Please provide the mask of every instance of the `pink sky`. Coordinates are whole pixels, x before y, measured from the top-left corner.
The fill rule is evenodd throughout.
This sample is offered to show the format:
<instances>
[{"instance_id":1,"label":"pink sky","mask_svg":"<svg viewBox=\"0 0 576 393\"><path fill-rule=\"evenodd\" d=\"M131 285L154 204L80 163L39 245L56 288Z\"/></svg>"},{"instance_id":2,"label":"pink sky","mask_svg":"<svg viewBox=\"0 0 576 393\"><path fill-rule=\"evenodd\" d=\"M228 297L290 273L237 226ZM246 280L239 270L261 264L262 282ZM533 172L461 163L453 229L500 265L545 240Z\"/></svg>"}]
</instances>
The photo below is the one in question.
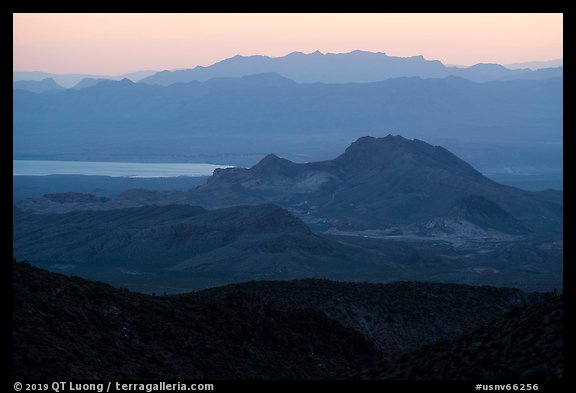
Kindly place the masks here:
<instances>
[{"instance_id":1,"label":"pink sky","mask_svg":"<svg viewBox=\"0 0 576 393\"><path fill-rule=\"evenodd\" d=\"M407 56L422 55L428 59L440 60L446 64L470 65L482 62L506 64L518 62L563 58L563 14L13 14L13 71L41 71L57 73L81 73L115 75L142 70L158 70L206 66L235 55L255 55L282 56L294 51L309 53L318 50L324 53L340 53L360 50L384 52L392 56Z\"/></svg>"}]
</instances>

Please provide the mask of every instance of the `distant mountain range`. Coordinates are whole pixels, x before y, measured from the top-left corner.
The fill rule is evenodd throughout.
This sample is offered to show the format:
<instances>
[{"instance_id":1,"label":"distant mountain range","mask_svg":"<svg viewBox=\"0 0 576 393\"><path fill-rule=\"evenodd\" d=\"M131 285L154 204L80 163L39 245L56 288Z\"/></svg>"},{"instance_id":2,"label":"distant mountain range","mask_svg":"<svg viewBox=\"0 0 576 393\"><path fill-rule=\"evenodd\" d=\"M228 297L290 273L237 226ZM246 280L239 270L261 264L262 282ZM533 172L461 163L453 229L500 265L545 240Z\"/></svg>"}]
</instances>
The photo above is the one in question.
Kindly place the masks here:
<instances>
[{"instance_id":1,"label":"distant mountain range","mask_svg":"<svg viewBox=\"0 0 576 393\"><path fill-rule=\"evenodd\" d=\"M561 143L563 128L563 78L477 83L454 77L439 79L401 78L362 84L315 84L297 83L276 74L261 74L239 78L218 78L203 82L193 82L162 87L128 81L102 81L94 86L52 94L36 94L14 89L13 100L14 139L13 148L15 158L82 160L102 161L119 159L140 162L149 160L206 162L220 164L252 165L270 151L301 162L333 157L353 140L365 134L384 135L392 132L415 137L466 141L470 143L497 146L503 143L534 144L538 152L526 152L528 165L553 165L547 162L562 154L560 144L558 154L538 154L549 144L543 145L542 140ZM494 155L491 151L488 161L494 166Z\"/></svg>"},{"instance_id":2,"label":"distant mountain range","mask_svg":"<svg viewBox=\"0 0 576 393\"><path fill-rule=\"evenodd\" d=\"M74 89L81 89L94 86L104 81L108 80L109 79L101 78L85 78L72 87Z\"/></svg>"},{"instance_id":3,"label":"distant mountain range","mask_svg":"<svg viewBox=\"0 0 576 393\"><path fill-rule=\"evenodd\" d=\"M48 272L23 263L12 263L14 302L12 352L13 376L22 379L179 379L210 380L241 379L458 379L478 381L489 380L556 380L563 377L563 297L551 298L543 294L527 294L514 289L406 282L383 285L342 283L320 280L250 283L179 296L150 296L132 293L100 283Z\"/></svg>"},{"instance_id":4,"label":"distant mountain range","mask_svg":"<svg viewBox=\"0 0 576 393\"><path fill-rule=\"evenodd\" d=\"M527 69L536 70L546 68L552 68L563 67L563 59L554 59L556 60L542 61L534 61L515 63L503 65L507 68L512 69Z\"/></svg>"},{"instance_id":5,"label":"distant mountain range","mask_svg":"<svg viewBox=\"0 0 576 393\"><path fill-rule=\"evenodd\" d=\"M47 78L38 81L32 80L25 80L13 82L13 89L23 90L35 93L42 93L46 92L61 91L66 89L57 83L51 78Z\"/></svg>"},{"instance_id":6,"label":"distant mountain range","mask_svg":"<svg viewBox=\"0 0 576 393\"><path fill-rule=\"evenodd\" d=\"M117 76L82 74L57 74L44 72L30 71L32 72L13 71L13 82L24 81L40 81L48 78L52 79L61 86L67 88L72 88L84 79L96 79L119 80L126 78L132 80L133 82L137 82L146 77L154 74L157 71L139 71Z\"/></svg>"},{"instance_id":7,"label":"distant mountain range","mask_svg":"<svg viewBox=\"0 0 576 393\"><path fill-rule=\"evenodd\" d=\"M345 83L350 82L374 82L392 78L418 76L424 78L440 78L450 76L457 76L479 82L504 79L541 79L562 76L563 59L516 63L503 65L486 63L477 64L469 67L446 65L437 60L428 60L421 56L403 57L389 56L384 53L357 50L349 53L322 53L318 51L311 53L294 52L284 56L277 57L259 56L243 56L239 55L225 59L209 66L200 66L190 69L183 69L159 71L144 70L121 75L67 74L58 74L35 71L31 72L13 71L13 82L22 81L40 81L47 78L53 79L56 83L65 88L80 87L79 83L84 79L120 80L126 78L134 82L141 81L145 83L164 85L194 81L204 81L217 77L238 77L261 73L274 72L299 82ZM549 69L544 72L533 72L541 69Z\"/></svg>"},{"instance_id":8,"label":"distant mountain range","mask_svg":"<svg viewBox=\"0 0 576 393\"><path fill-rule=\"evenodd\" d=\"M562 66L544 73L533 71L527 68L521 69L510 69L498 64L478 64L468 67L449 67L436 60L426 60L423 56L403 57L389 56L381 52L369 52L357 50L352 52L336 54L332 53L324 54L318 51L308 54L294 52L282 57L254 56L236 56L221 61L207 67L199 66L192 69L184 69L172 71L162 71L142 79L140 82L165 86L176 83L185 83L193 81L204 81L219 77L240 77L253 74L273 72L298 82L314 83L319 82L326 83L375 82L393 78L404 77L439 78L455 76L479 82L506 79L542 79L562 76Z\"/></svg>"}]
</instances>

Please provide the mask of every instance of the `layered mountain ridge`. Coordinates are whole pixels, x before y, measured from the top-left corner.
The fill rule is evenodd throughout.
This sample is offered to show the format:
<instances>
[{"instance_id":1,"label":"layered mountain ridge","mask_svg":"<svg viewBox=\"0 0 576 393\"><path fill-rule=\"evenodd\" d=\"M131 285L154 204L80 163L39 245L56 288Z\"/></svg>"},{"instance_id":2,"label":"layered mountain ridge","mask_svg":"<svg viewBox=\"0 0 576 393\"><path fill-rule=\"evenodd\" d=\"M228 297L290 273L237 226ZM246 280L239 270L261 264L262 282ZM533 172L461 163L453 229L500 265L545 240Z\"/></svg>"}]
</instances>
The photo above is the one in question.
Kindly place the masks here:
<instances>
[{"instance_id":1,"label":"layered mountain ridge","mask_svg":"<svg viewBox=\"0 0 576 393\"><path fill-rule=\"evenodd\" d=\"M69 89L56 94L37 94L13 89L14 155L16 159L45 159L107 161L201 162L252 166L267 153L273 152L297 162L323 160L333 157L355 139L367 134L385 135L391 132L424 139L463 141L486 150L491 145L513 145L515 149L549 150L557 146L541 146L541 140L558 142L562 141L562 77L543 80L521 80L478 83L455 77L441 79L401 78L369 83L297 83L273 73L234 78L217 78L202 82L178 83L165 87L125 81L106 81L81 89ZM522 161L548 163L555 160L547 156L535 158L522 153ZM499 156L499 161L511 161ZM491 154L489 162L495 164Z\"/></svg>"}]
</instances>

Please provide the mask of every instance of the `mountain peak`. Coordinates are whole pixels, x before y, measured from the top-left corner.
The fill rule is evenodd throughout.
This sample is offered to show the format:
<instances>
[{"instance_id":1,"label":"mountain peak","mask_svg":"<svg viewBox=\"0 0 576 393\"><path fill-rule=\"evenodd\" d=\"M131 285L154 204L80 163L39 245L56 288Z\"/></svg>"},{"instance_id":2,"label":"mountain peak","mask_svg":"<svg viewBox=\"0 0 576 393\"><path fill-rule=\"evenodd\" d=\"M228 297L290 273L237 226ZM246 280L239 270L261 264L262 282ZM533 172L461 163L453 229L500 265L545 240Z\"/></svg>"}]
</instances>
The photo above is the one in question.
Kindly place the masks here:
<instances>
[{"instance_id":1,"label":"mountain peak","mask_svg":"<svg viewBox=\"0 0 576 393\"><path fill-rule=\"evenodd\" d=\"M102 80L97 83L93 84L89 87L93 89L96 88L101 88L106 89L113 88L121 88L128 87L136 85L134 82L126 78L124 78L120 80L114 80L106 79Z\"/></svg>"},{"instance_id":2,"label":"mountain peak","mask_svg":"<svg viewBox=\"0 0 576 393\"><path fill-rule=\"evenodd\" d=\"M71 88L76 90L94 86L98 84L108 80L109 79L102 78L98 78L86 77L81 80L75 85Z\"/></svg>"},{"instance_id":3,"label":"mountain peak","mask_svg":"<svg viewBox=\"0 0 576 393\"><path fill-rule=\"evenodd\" d=\"M481 174L468 164L444 148L432 145L417 139L410 140L399 135L388 134L387 136L378 138L370 136L361 137L351 144L340 157L334 160L345 166L351 166L360 168L391 167L433 167L442 168L449 171L463 171L476 176Z\"/></svg>"},{"instance_id":4,"label":"mountain peak","mask_svg":"<svg viewBox=\"0 0 576 393\"><path fill-rule=\"evenodd\" d=\"M298 167L298 164L293 163L293 162L283 158L281 158L274 154L269 154L254 166L251 169L253 172L262 175L279 175L277 174L287 175L292 174L294 170Z\"/></svg>"},{"instance_id":5,"label":"mountain peak","mask_svg":"<svg viewBox=\"0 0 576 393\"><path fill-rule=\"evenodd\" d=\"M282 158L281 158L276 155L272 153L267 155L256 165L259 165L263 163L272 162L282 160Z\"/></svg>"},{"instance_id":6,"label":"mountain peak","mask_svg":"<svg viewBox=\"0 0 576 393\"><path fill-rule=\"evenodd\" d=\"M399 135L388 134L386 137L376 138L378 137L368 136L360 137L355 141L345 150L344 155L354 155L358 154L363 155L367 155L380 152L384 148L391 145L398 145L404 143L410 143L413 142Z\"/></svg>"}]
</instances>

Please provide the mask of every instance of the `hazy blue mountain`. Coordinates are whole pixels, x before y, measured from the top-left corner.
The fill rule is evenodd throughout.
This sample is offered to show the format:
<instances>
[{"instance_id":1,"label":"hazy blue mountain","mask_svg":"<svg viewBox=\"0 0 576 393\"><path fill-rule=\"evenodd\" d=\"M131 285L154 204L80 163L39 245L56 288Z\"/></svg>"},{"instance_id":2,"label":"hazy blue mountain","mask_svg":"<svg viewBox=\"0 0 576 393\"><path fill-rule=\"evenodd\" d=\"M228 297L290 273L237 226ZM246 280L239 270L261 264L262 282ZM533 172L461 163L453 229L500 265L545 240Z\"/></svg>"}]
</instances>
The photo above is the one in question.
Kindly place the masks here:
<instances>
[{"instance_id":1,"label":"hazy blue mountain","mask_svg":"<svg viewBox=\"0 0 576 393\"><path fill-rule=\"evenodd\" d=\"M448 67L437 60L427 60L423 56L401 57L389 56L381 52L370 52L357 50L352 52L335 54L331 53L324 54L318 51L308 54L294 52L282 57L254 56L234 56L206 67L198 66L192 69L185 69L170 71L162 71L141 80L141 82L166 86L175 83L184 83L194 81L204 81L217 77L239 77L258 73L275 72L298 82L322 82L327 83L372 82L401 77L410 77L435 78L451 76L457 76L480 82L514 77L529 78L531 71L527 69L519 70L512 70L500 65L492 64L479 64L469 67Z\"/></svg>"},{"instance_id":2,"label":"hazy blue mountain","mask_svg":"<svg viewBox=\"0 0 576 393\"><path fill-rule=\"evenodd\" d=\"M536 70L544 68L550 68L563 67L563 59L554 59L556 60L542 61L534 61L506 64L505 67L511 69L529 69Z\"/></svg>"},{"instance_id":3,"label":"hazy blue mountain","mask_svg":"<svg viewBox=\"0 0 576 393\"><path fill-rule=\"evenodd\" d=\"M116 159L139 161L150 159L169 161L252 165L268 153L275 153L299 162L332 158L357 138L367 134L386 135L391 132L427 140L444 138L449 141L465 141L472 144L471 162L483 157L493 166L498 155L528 165L561 161L563 126L563 78L477 83L454 77L440 79L400 78L378 82L341 84L298 83L277 74L269 73L237 78L217 78L204 82L179 83L164 87L123 81L106 81L85 89L64 91L56 96L14 90L14 157L25 159L74 159L98 161ZM509 143L532 149L511 157L510 150L477 152L482 143L497 146ZM557 149L546 155L541 153L543 149Z\"/></svg>"},{"instance_id":4,"label":"hazy blue mountain","mask_svg":"<svg viewBox=\"0 0 576 393\"><path fill-rule=\"evenodd\" d=\"M563 77L563 67L545 68L536 70L524 69L519 69L511 70L499 64L482 63L463 68L458 68L450 70L450 75L456 76L479 82L499 80L530 79L546 79L559 77Z\"/></svg>"},{"instance_id":5,"label":"hazy blue mountain","mask_svg":"<svg viewBox=\"0 0 576 393\"><path fill-rule=\"evenodd\" d=\"M77 90L80 89L93 86L104 81L105 81L109 79L101 78L90 78L86 77L88 78L83 78L82 80L72 87L72 88Z\"/></svg>"},{"instance_id":6,"label":"hazy blue mountain","mask_svg":"<svg viewBox=\"0 0 576 393\"><path fill-rule=\"evenodd\" d=\"M84 78L89 77L103 77L101 76L90 75L84 74L63 74L63 75L51 73L35 71L13 71L13 82L25 80L34 80L38 81L47 78L51 78L57 81L62 86L66 88L72 87Z\"/></svg>"},{"instance_id":7,"label":"hazy blue mountain","mask_svg":"<svg viewBox=\"0 0 576 393\"><path fill-rule=\"evenodd\" d=\"M83 78L102 79L119 80L126 78L136 82L148 76L155 74L156 71L147 71L139 71L122 75L115 76L105 75L79 74L58 74L34 71L13 71L13 82L25 80L34 80L38 81L47 78L53 78L57 83L66 88L71 88L80 82Z\"/></svg>"},{"instance_id":8,"label":"hazy blue mountain","mask_svg":"<svg viewBox=\"0 0 576 393\"><path fill-rule=\"evenodd\" d=\"M133 81L133 82L137 82L148 76L155 74L158 71L150 70L142 70L116 76L112 77L116 80L119 80L125 78L126 78Z\"/></svg>"},{"instance_id":9,"label":"hazy blue mountain","mask_svg":"<svg viewBox=\"0 0 576 393\"><path fill-rule=\"evenodd\" d=\"M13 82L13 89L23 90L35 93L41 93L59 91L64 90L64 87L55 82L53 78L47 78L39 81L31 80L25 80L21 81Z\"/></svg>"},{"instance_id":10,"label":"hazy blue mountain","mask_svg":"<svg viewBox=\"0 0 576 393\"><path fill-rule=\"evenodd\" d=\"M559 77L563 77L563 67L556 67L552 68L546 68L538 69L533 71L529 71L519 74L502 77L500 80L525 79L530 79L539 80Z\"/></svg>"},{"instance_id":11,"label":"hazy blue mountain","mask_svg":"<svg viewBox=\"0 0 576 393\"><path fill-rule=\"evenodd\" d=\"M482 82L501 79L504 77L508 77L514 75L519 75L524 74L527 70L520 70L512 71L499 64L489 63L479 63L469 67L457 68L450 70L450 75L462 77L474 81Z\"/></svg>"},{"instance_id":12,"label":"hazy blue mountain","mask_svg":"<svg viewBox=\"0 0 576 393\"><path fill-rule=\"evenodd\" d=\"M356 51L345 54L323 54L318 51L308 54L294 52L282 57L271 57L258 55L252 56L242 56L238 55L221 61L207 67L199 66L192 69L186 69L171 71L163 71L143 79L143 83L167 85L179 82L202 81L217 77L239 77L258 73L275 72L299 82L323 82L332 83L355 82L369 82L404 76L416 76L439 77L444 76L443 72L444 66L438 61L429 61L420 56L404 58L388 56L384 53L376 53L361 51Z\"/></svg>"}]
</instances>

